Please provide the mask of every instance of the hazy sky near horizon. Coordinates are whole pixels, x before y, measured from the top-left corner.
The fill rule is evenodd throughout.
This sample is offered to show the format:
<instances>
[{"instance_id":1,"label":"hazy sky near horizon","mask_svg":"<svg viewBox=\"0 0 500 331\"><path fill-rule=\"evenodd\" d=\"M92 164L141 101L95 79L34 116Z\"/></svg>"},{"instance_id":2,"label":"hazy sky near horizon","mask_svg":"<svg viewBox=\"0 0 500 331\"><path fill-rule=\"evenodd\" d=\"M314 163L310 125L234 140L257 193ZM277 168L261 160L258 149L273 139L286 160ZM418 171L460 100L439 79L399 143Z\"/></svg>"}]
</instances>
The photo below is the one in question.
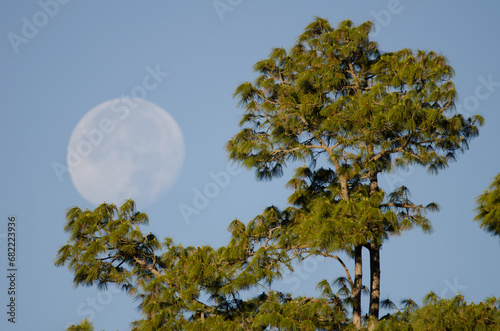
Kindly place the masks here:
<instances>
[{"instance_id":1,"label":"hazy sky near horizon","mask_svg":"<svg viewBox=\"0 0 500 331\"><path fill-rule=\"evenodd\" d=\"M63 231L66 210L71 207L94 208L76 189L68 173L57 173L54 164L66 164L67 149L73 130L89 110L107 101L144 92L144 98L168 112L182 131L185 154L180 174L168 193L160 194L154 203L137 207L150 216L150 230L160 238L169 237L184 245L224 245L229 237L226 228L235 217L246 223L269 205L285 206L289 191L283 187L287 177L269 182L257 182L252 172L229 165L224 145L237 131L242 112L232 94L241 82L254 80L253 65L267 56L273 46L289 48L304 28L316 15L328 19L333 26L347 18L359 24L370 19L377 25L372 37L384 52L404 48L433 50L446 56L456 71L455 82L459 95L459 111L465 114L482 114L487 121L468 151L438 175L430 175L420 168L381 176L380 183L387 190L403 184L411 189L413 201L424 204L436 200L442 211L429 215L435 231L427 236L417 229L387 241L382 250L382 298L390 297L394 301L409 297L419 302L431 290L446 298L460 292L470 301L477 302L491 295L500 296L500 241L481 230L473 220L476 197L483 192L500 169L499 144L500 110L499 21L500 4L496 2L410 0L360 1L236 0L176 1L96 1L42 0L19 2L5 1L0 4L0 87L3 119L0 124L3 157L0 174L0 265L3 274L0 278L0 330L62 330L86 317L92 319L97 330L128 330L130 322L139 317L134 300L116 291L101 293L95 288L73 288L71 272L64 268L55 268L53 264L58 249L66 243L67 235ZM278 288L299 294L312 292L317 281L324 278L331 280L343 274L341 265L313 260L282 281ZM16 324L7 322L7 219L14 215L17 221L17 289ZM147 78L151 71L159 73L157 84ZM368 285L368 268L363 281Z\"/></svg>"}]
</instances>

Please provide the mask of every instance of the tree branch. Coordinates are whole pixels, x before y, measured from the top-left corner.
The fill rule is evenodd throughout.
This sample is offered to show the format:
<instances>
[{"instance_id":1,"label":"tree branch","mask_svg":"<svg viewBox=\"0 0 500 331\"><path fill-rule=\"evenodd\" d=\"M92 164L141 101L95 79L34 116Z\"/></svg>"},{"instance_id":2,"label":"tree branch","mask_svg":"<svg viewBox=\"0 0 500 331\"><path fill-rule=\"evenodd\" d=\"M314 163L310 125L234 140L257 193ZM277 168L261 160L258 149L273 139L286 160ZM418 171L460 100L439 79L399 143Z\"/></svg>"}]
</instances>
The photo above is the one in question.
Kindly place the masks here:
<instances>
[{"instance_id":1,"label":"tree branch","mask_svg":"<svg viewBox=\"0 0 500 331\"><path fill-rule=\"evenodd\" d=\"M134 261L140 265L141 266L145 268L157 277L162 277L163 275L156 270L156 269L149 265L145 262L136 257L133 257Z\"/></svg>"}]
</instances>

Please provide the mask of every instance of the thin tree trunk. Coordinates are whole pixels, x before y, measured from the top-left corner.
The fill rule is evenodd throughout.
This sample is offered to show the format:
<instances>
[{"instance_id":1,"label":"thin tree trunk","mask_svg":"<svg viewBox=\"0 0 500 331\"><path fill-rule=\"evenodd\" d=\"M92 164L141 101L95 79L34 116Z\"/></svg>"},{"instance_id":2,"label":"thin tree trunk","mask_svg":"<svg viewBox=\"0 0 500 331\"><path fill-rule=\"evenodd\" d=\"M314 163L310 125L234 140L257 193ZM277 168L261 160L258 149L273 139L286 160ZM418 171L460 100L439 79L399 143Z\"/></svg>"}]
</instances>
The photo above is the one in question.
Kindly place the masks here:
<instances>
[{"instance_id":1,"label":"thin tree trunk","mask_svg":"<svg viewBox=\"0 0 500 331\"><path fill-rule=\"evenodd\" d=\"M380 247L373 243L370 243L370 298L369 315L370 319L368 327L369 330L374 330L376 324L379 318L380 289Z\"/></svg>"},{"instance_id":2,"label":"thin tree trunk","mask_svg":"<svg viewBox=\"0 0 500 331\"><path fill-rule=\"evenodd\" d=\"M363 245L357 245L354 249L354 258L355 262L354 277L354 285L351 290L352 299L353 317L353 323L355 327L359 330L361 329L361 301L362 279L362 251ZM344 201L349 202L349 195L347 183L347 178L343 175L339 175L339 179L341 186L341 193ZM340 168L338 163L335 159L334 161L338 173Z\"/></svg>"},{"instance_id":3,"label":"thin tree trunk","mask_svg":"<svg viewBox=\"0 0 500 331\"><path fill-rule=\"evenodd\" d=\"M363 246L359 245L355 247L354 255L355 265L354 275L355 273L354 280L354 287L352 288L353 310L353 324L359 329L361 329L361 300L362 278L362 247Z\"/></svg>"},{"instance_id":4,"label":"thin tree trunk","mask_svg":"<svg viewBox=\"0 0 500 331\"><path fill-rule=\"evenodd\" d=\"M372 241L368 246L370 254L370 297L368 330L374 330L374 329L379 317L380 289L380 246ZM379 190L378 185L378 171L369 172L370 182L370 196L373 196ZM369 145L368 149L371 158L374 153L373 145Z\"/></svg>"}]
</instances>

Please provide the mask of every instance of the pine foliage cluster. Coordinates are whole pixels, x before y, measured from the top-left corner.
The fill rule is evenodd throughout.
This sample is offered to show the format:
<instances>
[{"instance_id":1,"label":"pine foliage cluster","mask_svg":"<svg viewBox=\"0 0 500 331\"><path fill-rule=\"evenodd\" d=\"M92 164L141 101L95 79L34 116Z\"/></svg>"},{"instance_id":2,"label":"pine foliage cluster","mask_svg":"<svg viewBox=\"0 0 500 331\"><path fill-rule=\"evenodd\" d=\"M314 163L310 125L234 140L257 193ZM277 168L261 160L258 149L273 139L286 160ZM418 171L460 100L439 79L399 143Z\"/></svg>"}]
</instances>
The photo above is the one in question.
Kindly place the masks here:
<instances>
[{"instance_id":1,"label":"pine foliage cluster","mask_svg":"<svg viewBox=\"0 0 500 331\"><path fill-rule=\"evenodd\" d=\"M484 229L494 235L500 236L500 174L498 174L485 192L477 198L477 202L478 206L476 209L477 213L475 220L480 222L480 227Z\"/></svg>"},{"instance_id":2,"label":"pine foliage cluster","mask_svg":"<svg viewBox=\"0 0 500 331\"><path fill-rule=\"evenodd\" d=\"M419 330L454 330L458 331L475 330L500 330L500 298L491 297L478 304L472 302L469 304L466 303L463 296L459 294L452 298L448 299L439 298L435 293L431 292L423 298L425 306L419 308L415 304L406 306L393 315L388 315L383 317L377 326L376 331L387 331L398 330L402 331Z\"/></svg>"}]
</instances>

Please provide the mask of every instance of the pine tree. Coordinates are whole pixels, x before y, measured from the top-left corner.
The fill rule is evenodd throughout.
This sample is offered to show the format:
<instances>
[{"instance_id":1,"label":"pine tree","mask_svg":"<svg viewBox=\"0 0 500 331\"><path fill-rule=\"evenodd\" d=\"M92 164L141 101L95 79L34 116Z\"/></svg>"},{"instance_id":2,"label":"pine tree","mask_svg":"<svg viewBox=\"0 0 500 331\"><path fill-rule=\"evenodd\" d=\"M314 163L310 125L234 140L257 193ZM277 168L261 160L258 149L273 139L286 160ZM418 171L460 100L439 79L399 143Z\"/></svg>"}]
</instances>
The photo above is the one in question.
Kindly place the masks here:
<instances>
[{"instance_id":1,"label":"pine tree","mask_svg":"<svg viewBox=\"0 0 500 331\"><path fill-rule=\"evenodd\" d=\"M117 286L139 300L144 319L134 322L134 330L184 330L186 325L203 323L207 326L227 325L233 323L238 324L246 310L239 310L236 297L239 287L225 288L229 279L235 279L234 272L238 264L230 264L219 257L211 247L184 247L174 244L169 237L161 244L153 234L143 234L140 227L148 224L148 218L146 214L136 211L134 201L128 200L119 210L115 205L104 203L92 211L75 207L68 210L65 231L71 234L68 243L59 250L56 266L67 266L74 274L74 285L90 286L95 285L104 290L110 285ZM219 295L214 305L208 305L199 300L203 293L218 294L222 287L226 295ZM233 294L234 300L226 299Z\"/></svg>"},{"instance_id":2,"label":"pine tree","mask_svg":"<svg viewBox=\"0 0 500 331\"><path fill-rule=\"evenodd\" d=\"M478 125L482 125L482 117L465 118L454 112L456 91L452 81L453 70L444 57L432 51L414 51L407 49L383 54L369 37L373 24L368 21L356 27L350 20L342 21L335 30L325 19L317 18L303 32L289 51L282 48L273 49L268 58L257 62L254 69L259 75L253 83L246 82L237 87L235 94L245 111L239 126L243 128L226 144L230 159L255 170L258 179L267 180L281 176L288 162L299 166L289 184L295 191L288 200L293 206L283 211L290 216L286 225L279 225L285 239L274 238L278 249L332 256L339 251L345 251L352 255L355 263L353 280L342 260L351 289L354 325L361 328L362 247L370 251L370 303L369 312L372 322L378 319L380 288L380 247L387 237L418 226L429 232L432 226L424 213L437 209L435 202L425 206L409 201L409 188L401 187L387 194L378 186L378 176L397 167L421 165L434 173L448 166L448 161L454 160L457 153L466 149L471 138L478 134ZM294 254L296 258L303 259L305 254ZM266 222L276 222L281 216Z\"/></svg>"}]
</instances>

